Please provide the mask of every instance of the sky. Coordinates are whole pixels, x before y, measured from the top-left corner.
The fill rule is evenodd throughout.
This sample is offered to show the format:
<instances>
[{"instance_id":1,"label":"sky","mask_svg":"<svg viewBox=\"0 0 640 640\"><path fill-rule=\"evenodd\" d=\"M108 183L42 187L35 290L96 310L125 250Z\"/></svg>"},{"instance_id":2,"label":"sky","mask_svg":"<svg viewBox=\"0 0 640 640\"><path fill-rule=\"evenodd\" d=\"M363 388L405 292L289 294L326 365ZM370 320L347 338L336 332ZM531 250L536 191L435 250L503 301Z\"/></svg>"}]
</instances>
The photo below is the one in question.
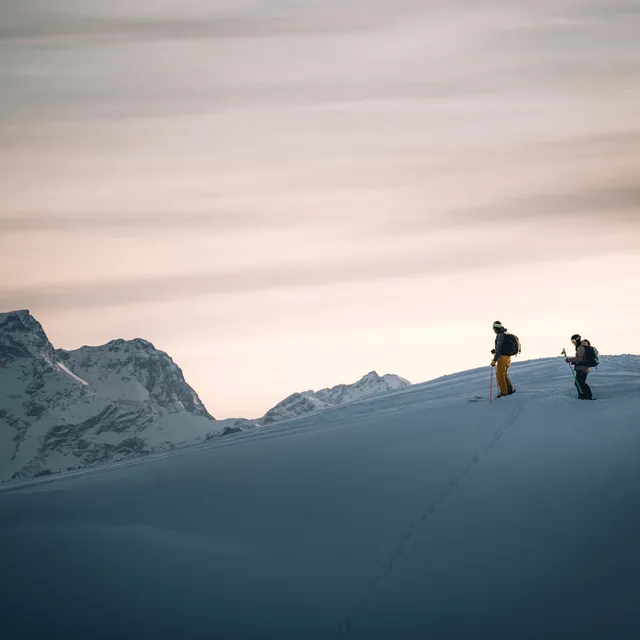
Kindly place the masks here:
<instances>
[{"instance_id":1,"label":"sky","mask_svg":"<svg viewBox=\"0 0 640 640\"><path fill-rule=\"evenodd\" d=\"M292 392L354 382L369 371L398 374L414 382L489 363L493 320L500 320L521 339L524 359L558 355L577 331L605 353L640 353L640 4L624 0L322 0L164 0L92 2L85 0L0 0L0 311L27 308L35 315L56 347L69 349L119 338L144 337L172 356L215 418L259 416Z\"/></svg>"}]
</instances>

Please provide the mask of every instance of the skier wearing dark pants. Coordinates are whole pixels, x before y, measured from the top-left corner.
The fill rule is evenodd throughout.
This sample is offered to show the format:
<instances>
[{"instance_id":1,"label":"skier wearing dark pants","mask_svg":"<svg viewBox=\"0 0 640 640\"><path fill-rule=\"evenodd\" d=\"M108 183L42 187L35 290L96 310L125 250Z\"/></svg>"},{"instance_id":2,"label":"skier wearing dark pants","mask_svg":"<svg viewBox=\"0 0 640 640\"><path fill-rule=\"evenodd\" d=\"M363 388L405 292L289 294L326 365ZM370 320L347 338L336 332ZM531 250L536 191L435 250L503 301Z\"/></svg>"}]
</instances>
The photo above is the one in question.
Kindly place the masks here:
<instances>
[{"instance_id":1,"label":"skier wearing dark pants","mask_svg":"<svg viewBox=\"0 0 640 640\"><path fill-rule=\"evenodd\" d=\"M571 341L576 348L576 356L572 358L566 358L567 363L574 365L576 377L576 387L578 391L578 397L582 400L592 400L592 392L586 381L589 373L590 369L587 363L587 349L590 345L589 341L581 338L580 334L575 334L571 337Z\"/></svg>"}]
</instances>

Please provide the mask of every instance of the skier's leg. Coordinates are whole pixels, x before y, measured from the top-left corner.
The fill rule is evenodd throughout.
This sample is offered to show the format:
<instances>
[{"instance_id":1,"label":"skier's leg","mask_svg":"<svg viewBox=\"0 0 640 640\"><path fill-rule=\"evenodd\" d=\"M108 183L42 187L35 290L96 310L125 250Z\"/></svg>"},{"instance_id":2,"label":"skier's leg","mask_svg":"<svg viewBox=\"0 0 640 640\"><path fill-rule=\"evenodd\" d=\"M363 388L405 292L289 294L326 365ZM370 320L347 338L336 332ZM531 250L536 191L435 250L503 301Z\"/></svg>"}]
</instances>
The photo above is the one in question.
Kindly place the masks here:
<instances>
[{"instance_id":1,"label":"skier's leg","mask_svg":"<svg viewBox=\"0 0 640 640\"><path fill-rule=\"evenodd\" d=\"M507 393L512 395L513 391L513 386L511 381L508 375L508 370L510 366L511 362L511 358L510 356L506 356L507 360L505 374L505 378L507 389Z\"/></svg>"},{"instance_id":2,"label":"skier's leg","mask_svg":"<svg viewBox=\"0 0 640 640\"><path fill-rule=\"evenodd\" d=\"M500 395L506 395L509 393L506 380L507 380L507 372L508 364L510 361L510 357L506 356L501 356L498 360L496 368L496 380L500 390Z\"/></svg>"},{"instance_id":3,"label":"skier's leg","mask_svg":"<svg viewBox=\"0 0 640 640\"><path fill-rule=\"evenodd\" d=\"M591 400L592 398L592 392L589 386L586 381L588 374L587 372L582 372L583 374L581 384L583 391L583 395L585 399Z\"/></svg>"},{"instance_id":4,"label":"skier's leg","mask_svg":"<svg viewBox=\"0 0 640 640\"><path fill-rule=\"evenodd\" d=\"M586 378L586 374L584 371L576 370L576 387L578 391L578 397L583 400L586 396L585 389Z\"/></svg>"}]
</instances>

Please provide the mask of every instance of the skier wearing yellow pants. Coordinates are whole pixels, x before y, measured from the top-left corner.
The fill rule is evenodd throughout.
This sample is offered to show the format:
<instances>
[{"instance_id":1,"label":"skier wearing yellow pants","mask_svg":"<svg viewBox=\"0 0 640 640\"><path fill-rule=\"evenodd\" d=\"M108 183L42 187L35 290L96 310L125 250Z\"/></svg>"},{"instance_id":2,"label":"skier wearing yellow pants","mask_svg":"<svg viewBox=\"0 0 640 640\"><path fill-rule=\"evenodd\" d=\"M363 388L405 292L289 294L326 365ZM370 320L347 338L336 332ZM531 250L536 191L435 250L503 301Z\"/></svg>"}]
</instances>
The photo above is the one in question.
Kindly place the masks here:
<instances>
[{"instance_id":1,"label":"skier wearing yellow pants","mask_svg":"<svg viewBox=\"0 0 640 640\"><path fill-rule=\"evenodd\" d=\"M508 376L508 370L511 363L511 356L516 355L519 351L519 342L516 336L509 334L501 322L497 321L493 324L493 328L496 335L495 348L491 351L494 355L491 365L496 368L496 380L500 391L497 398L513 394L515 390Z\"/></svg>"}]
</instances>

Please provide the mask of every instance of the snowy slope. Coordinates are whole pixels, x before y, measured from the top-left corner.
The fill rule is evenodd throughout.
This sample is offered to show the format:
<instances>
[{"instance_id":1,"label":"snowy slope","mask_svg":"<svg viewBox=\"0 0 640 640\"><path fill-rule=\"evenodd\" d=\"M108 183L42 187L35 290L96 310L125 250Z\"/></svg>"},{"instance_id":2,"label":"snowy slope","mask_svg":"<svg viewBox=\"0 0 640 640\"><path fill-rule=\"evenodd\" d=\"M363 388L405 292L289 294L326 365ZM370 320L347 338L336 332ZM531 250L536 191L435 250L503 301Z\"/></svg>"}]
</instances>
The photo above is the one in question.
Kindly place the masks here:
<instances>
[{"instance_id":1,"label":"snowy slope","mask_svg":"<svg viewBox=\"0 0 640 640\"><path fill-rule=\"evenodd\" d=\"M264 424L269 424L297 417L327 408L361 400L373 396L387 393L410 386L411 383L397 375L389 374L381 376L373 370L355 383L350 385L342 384L315 392L311 390L292 394L267 412L260 422Z\"/></svg>"},{"instance_id":2,"label":"snowy slope","mask_svg":"<svg viewBox=\"0 0 640 640\"><path fill-rule=\"evenodd\" d=\"M143 340L117 340L101 347L84 347L75 351L54 350L41 325L25 310L0 314L0 481L92 465L149 453L180 444L192 442L224 427L213 420L170 357Z\"/></svg>"},{"instance_id":3,"label":"snowy slope","mask_svg":"<svg viewBox=\"0 0 640 640\"><path fill-rule=\"evenodd\" d=\"M636 639L640 633L640 357L609 357L590 378L597 402L578 402L568 366L561 359L515 364L512 375L518 393L488 404L488 368L460 374L190 448L98 470L32 481L21 487L0 489L0 548L12 561L4 566L0 590L0 637L85 638L88 629L93 640L112 638L286 638L539 640L544 639Z\"/></svg>"}]
</instances>

